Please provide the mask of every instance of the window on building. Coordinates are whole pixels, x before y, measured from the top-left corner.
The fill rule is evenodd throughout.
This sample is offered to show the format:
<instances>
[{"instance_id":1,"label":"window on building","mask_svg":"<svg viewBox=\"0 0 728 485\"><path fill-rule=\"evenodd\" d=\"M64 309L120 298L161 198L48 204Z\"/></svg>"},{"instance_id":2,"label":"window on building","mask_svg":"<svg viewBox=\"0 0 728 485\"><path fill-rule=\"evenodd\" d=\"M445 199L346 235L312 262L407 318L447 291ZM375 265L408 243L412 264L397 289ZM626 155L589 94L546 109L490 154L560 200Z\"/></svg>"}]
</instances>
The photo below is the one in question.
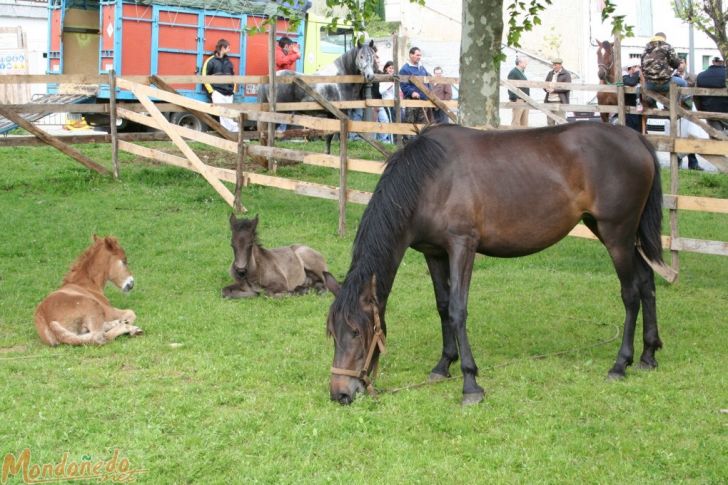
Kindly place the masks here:
<instances>
[{"instance_id":1,"label":"window on building","mask_svg":"<svg viewBox=\"0 0 728 485\"><path fill-rule=\"evenodd\" d=\"M649 37L653 35L653 26L652 21L653 17L652 0L637 0L636 5L636 16L637 20L634 31L637 36L644 36Z\"/></svg>"},{"instance_id":2,"label":"window on building","mask_svg":"<svg viewBox=\"0 0 728 485\"><path fill-rule=\"evenodd\" d=\"M353 33L351 29L339 28L332 31L325 26L320 28L320 49L322 53L341 55L345 53L353 47Z\"/></svg>"}]
</instances>

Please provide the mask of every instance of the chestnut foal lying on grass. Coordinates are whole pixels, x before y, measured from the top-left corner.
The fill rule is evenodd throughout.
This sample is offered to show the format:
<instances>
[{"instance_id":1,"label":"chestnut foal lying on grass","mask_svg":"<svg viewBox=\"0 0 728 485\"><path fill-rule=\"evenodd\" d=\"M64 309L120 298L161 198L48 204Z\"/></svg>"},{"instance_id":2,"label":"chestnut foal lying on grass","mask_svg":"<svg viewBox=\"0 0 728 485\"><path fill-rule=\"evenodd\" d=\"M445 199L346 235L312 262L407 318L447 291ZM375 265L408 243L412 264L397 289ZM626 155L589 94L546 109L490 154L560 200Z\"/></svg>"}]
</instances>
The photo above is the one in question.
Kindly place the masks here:
<instances>
[{"instance_id":1,"label":"chestnut foal lying on grass","mask_svg":"<svg viewBox=\"0 0 728 485\"><path fill-rule=\"evenodd\" d=\"M304 294L312 290L322 292L328 289L333 292L338 290L339 285L331 274L322 255L310 247L296 244L267 250L258 242L256 229L258 222L258 215L253 219L237 218L231 213L230 222L234 259L230 269L231 276L235 279L235 283L222 289L222 296L226 298L240 298L253 297L263 294L270 296L280 296L288 294Z\"/></svg>"},{"instance_id":2,"label":"chestnut foal lying on grass","mask_svg":"<svg viewBox=\"0 0 728 485\"><path fill-rule=\"evenodd\" d=\"M43 343L53 346L63 343L72 345L103 344L123 334L134 336L144 333L140 328L132 325L137 315L131 310L124 310L113 308L103 292L106 282L111 281L124 292L130 291L134 285L134 279L128 267L125 251L114 237L99 238L94 234L92 244L77 259L64 279L61 287L46 297L38 306L35 313L36 328Z\"/></svg>"}]
</instances>

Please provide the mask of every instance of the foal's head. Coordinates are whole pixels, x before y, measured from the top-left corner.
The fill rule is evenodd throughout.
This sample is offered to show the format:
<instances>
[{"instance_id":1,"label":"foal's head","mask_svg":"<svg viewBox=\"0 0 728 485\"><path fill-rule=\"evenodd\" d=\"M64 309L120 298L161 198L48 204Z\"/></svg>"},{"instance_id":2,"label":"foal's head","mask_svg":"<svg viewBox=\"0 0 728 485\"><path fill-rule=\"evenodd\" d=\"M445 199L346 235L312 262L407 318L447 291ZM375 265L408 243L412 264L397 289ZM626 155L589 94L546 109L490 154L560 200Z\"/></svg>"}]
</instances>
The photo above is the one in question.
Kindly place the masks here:
<instances>
[{"instance_id":1,"label":"foal's head","mask_svg":"<svg viewBox=\"0 0 728 485\"><path fill-rule=\"evenodd\" d=\"M130 291L134 285L134 278L128 266L125 250L121 247L116 238L110 236L100 237L94 234L92 244L78 259L65 279L66 282L75 281L90 280L102 286L109 280L124 292Z\"/></svg>"},{"instance_id":2,"label":"foal's head","mask_svg":"<svg viewBox=\"0 0 728 485\"><path fill-rule=\"evenodd\" d=\"M355 61L357 69L363 75L367 82L373 82L375 73L377 69L377 50L372 39L368 44L357 43L357 51Z\"/></svg>"},{"instance_id":3,"label":"foal's head","mask_svg":"<svg viewBox=\"0 0 728 485\"><path fill-rule=\"evenodd\" d=\"M237 218L232 213L229 220L232 234L231 241L234 257L231 269L232 276L237 279L244 279L247 275L248 269L252 256L253 247L257 244L257 237L256 230L258 222L258 215L253 219Z\"/></svg>"}]
</instances>

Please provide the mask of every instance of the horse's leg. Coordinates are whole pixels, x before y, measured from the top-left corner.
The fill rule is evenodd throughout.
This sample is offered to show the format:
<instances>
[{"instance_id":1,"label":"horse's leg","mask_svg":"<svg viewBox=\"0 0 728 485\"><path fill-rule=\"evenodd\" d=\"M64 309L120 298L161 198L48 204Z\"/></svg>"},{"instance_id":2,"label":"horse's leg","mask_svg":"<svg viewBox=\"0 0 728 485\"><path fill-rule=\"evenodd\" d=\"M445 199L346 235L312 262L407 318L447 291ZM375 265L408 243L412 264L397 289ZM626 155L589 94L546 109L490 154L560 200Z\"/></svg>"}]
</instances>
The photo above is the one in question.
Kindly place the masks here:
<instances>
[{"instance_id":1,"label":"horse's leg","mask_svg":"<svg viewBox=\"0 0 728 485\"><path fill-rule=\"evenodd\" d=\"M606 247L611 257L620 282L621 290L621 295L625 309L625 314L623 338L615 363L608 373L608 377L613 379L625 377L626 367L633 363L634 349L634 339L637 316L640 308L640 289L638 283L636 267L639 256L635 248L635 236L622 235L624 231L610 224L598 223L599 232Z\"/></svg>"},{"instance_id":2,"label":"horse's leg","mask_svg":"<svg viewBox=\"0 0 728 485\"><path fill-rule=\"evenodd\" d=\"M450 283L450 296L448 310L452 332L457 340L461 363L461 368L463 376L463 405L475 404L483 400L485 390L477 384L476 379L478 369L471 351L466 328L468 296L475 254L476 242L473 238L465 236L452 241L452 245L449 255Z\"/></svg>"},{"instance_id":3,"label":"horse's leg","mask_svg":"<svg viewBox=\"0 0 728 485\"><path fill-rule=\"evenodd\" d=\"M223 298L227 298L234 299L254 297L258 296L258 293L254 291L246 285L240 283L237 283L224 287L221 292Z\"/></svg>"},{"instance_id":4,"label":"horse's leg","mask_svg":"<svg viewBox=\"0 0 728 485\"><path fill-rule=\"evenodd\" d=\"M113 322L117 323L109 326L112 327L104 332L104 336L107 341L113 340L121 335L128 334L131 336L135 336L143 334L142 329L138 327L117 321L111 322L105 322L104 327L108 324L112 324Z\"/></svg>"},{"instance_id":5,"label":"horse's leg","mask_svg":"<svg viewBox=\"0 0 728 485\"><path fill-rule=\"evenodd\" d=\"M644 346L639 365L640 368L653 369L657 367L657 362L655 358L655 352L662 347L662 343L659 337L656 313L656 303L654 273L647 263L640 257L635 258L637 270L643 318L643 336Z\"/></svg>"},{"instance_id":6,"label":"horse's leg","mask_svg":"<svg viewBox=\"0 0 728 485\"><path fill-rule=\"evenodd\" d=\"M325 153L327 154L331 154L331 146L334 135L335 134L332 133L325 135Z\"/></svg>"},{"instance_id":7,"label":"horse's leg","mask_svg":"<svg viewBox=\"0 0 728 485\"><path fill-rule=\"evenodd\" d=\"M432 279L436 299L437 309L441 319L441 323L443 347L440 360L430 373L429 380L434 382L446 378L450 377L449 368L452 362L456 361L458 357L457 341L449 320L449 301L450 297L449 274L449 264L447 258L440 258L425 255L425 259Z\"/></svg>"}]
</instances>

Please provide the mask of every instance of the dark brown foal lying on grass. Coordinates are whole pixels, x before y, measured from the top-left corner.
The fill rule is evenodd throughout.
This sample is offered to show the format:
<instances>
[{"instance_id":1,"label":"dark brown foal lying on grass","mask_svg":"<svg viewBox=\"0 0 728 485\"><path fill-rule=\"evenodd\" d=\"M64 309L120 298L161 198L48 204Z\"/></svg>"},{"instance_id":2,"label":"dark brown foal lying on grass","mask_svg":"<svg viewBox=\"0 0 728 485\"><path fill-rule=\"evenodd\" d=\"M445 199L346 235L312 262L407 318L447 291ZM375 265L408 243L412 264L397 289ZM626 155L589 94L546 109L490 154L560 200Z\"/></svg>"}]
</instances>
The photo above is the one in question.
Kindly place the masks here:
<instances>
[{"instance_id":1,"label":"dark brown foal lying on grass","mask_svg":"<svg viewBox=\"0 0 728 485\"><path fill-rule=\"evenodd\" d=\"M38 306L35 313L35 323L39 336L44 343L53 346L63 343L72 345L103 344L123 334L134 336L142 334L142 329L132 325L136 318L134 311L113 308L104 294L104 287L107 281L111 281L124 292L130 291L134 285L134 279L128 267L125 252L114 237L99 238L94 234L93 242L75 262L64 279L61 287L47 296Z\"/></svg>"},{"instance_id":2,"label":"dark brown foal lying on grass","mask_svg":"<svg viewBox=\"0 0 728 485\"><path fill-rule=\"evenodd\" d=\"M270 296L280 296L290 294L304 294L310 291L324 292L328 289L333 292L338 291L339 285L329 271L322 255L310 247L296 244L272 249L265 249L257 240L258 215L253 219L237 218L231 213L230 221L234 259L229 272L236 282L222 289L222 296L226 298L240 298L253 297L263 294Z\"/></svg>"}]
</instances>

